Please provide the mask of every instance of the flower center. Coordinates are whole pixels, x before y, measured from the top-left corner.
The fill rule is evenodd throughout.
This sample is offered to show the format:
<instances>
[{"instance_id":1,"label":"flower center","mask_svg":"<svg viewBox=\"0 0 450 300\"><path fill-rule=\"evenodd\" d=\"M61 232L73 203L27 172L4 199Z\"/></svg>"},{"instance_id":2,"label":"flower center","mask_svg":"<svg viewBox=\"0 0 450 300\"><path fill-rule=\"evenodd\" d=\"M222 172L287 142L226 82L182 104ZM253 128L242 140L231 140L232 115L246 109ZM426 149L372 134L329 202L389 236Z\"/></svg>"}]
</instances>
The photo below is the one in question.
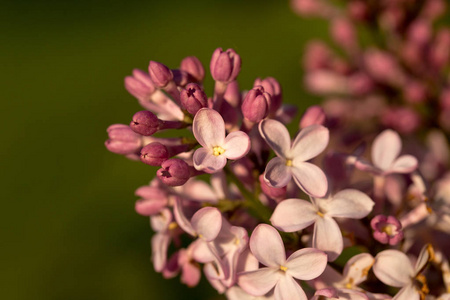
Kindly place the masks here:
<instances>
[{"instance_id":1,"label":"flower center","mask_svg":"<svg viewBox=\"0 0 450 300\"><path fill-rule=\"evenodd\" d=\"M287 271L287 267L283 266L281 266L279 267L281 271L286 272Z\"/></svg>"},{"instance_id":2,"label":"flower center","mask_svg":"<svg viewBox=\"0 0 450 300\"><path fill-rule=\"evenodd\" d=\"M292 159L286 159L286 161L285 165L291 167L293 163L292 164Z\"/></svg>"},{"instance_id":3,"label":"flower center","mask_svg":"<svg viewBox=\"0 0 450 300\"><path fill-rule=\"evenodd\" d=\"M322 212L318 211L317 210L317 215L321 216L319 217L324 217L324 214Z\"/></svg>"},{"instance_id":4,"label":"flower center","mask_svg":"<svg viewBox=\"0 0 450 300\"><path fill-rule=\"evenodd\" d=\"M396 230L394 225L390 224L388 224L384 226L381 229L381 231L386 233L386 234L390 236L394 236L396 234Z\"/></svg>"},{"instance_id":5,"label":"flower center","mask_svg":"<svg viewBox=\"0 0 450 300\"><path fill-rule=\"evenodd\" d=\"M214 148L213 146L213 154L214 156L218 156L224 153L225 152L225 148L224 150L223 148L219 146L215 146Z\"/></svg>"},{"instance_id":6,"label":"flower center","mask_svg":"<svg viewBox=\"0 0 450 300\"><path fill-rule=\"evenodd\" d=\"M178 227L178 224L175 222L171 222L168 227L169 230L173 230Z\"/></svg>"}]
</instances>

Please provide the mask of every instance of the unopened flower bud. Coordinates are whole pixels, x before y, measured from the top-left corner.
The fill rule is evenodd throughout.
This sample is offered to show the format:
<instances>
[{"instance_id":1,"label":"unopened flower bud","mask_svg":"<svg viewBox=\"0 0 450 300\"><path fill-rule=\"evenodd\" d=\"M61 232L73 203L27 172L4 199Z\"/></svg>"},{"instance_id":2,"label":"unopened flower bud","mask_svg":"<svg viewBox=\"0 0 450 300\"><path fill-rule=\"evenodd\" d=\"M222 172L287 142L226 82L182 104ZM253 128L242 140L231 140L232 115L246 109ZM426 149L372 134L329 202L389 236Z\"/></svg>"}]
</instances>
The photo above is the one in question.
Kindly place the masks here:
<instances>
[{"instance_id":1,"label":"unopened flower bud","mask_svg":"<svg viewBox=\"0 0 450 300\"><path fill-rule=\"evenodd\" d=\"M314 124L323 125L325 122L326 118L324 110L320 107L320 106L316 105L308 108L301 119L299 124L299 128L303 129L304 128Z\"/></svg>"},{"instance_id":2,"label":"unopened flower bud","mask_svg":"<svg viewBox=\"0 0 450 300\"><path fill-rule=\"evenodd\" d=\"M159 120L156 115L149 111L140 111L134 114L132 122L130 124L131 129L135 132L145 136L150 136L159 130Z\"/></svg>"},{"instance_id":3,"label":"unopened flower bud","mask_svg":"<svg viewBox=\"0 0 450 300\"><path fill-rule=\"evenodd\" d=\"M355 1L350 1L348 4L348 13L350 17L358 21L363 21L367 19L368 13L368 9L369 11L367 4L363 1L357 0Z\"/></svg>"},{"instance_id":4,"label":"unopened flower bud","mask_svg":"<svg viewBox=\"0 0 450 300\"><path fill-rule=\"evenodd\" d=\"M128 91L131 94L139 100L143 101L148 100L153 93L154 93L155 89L154 85L150 78L149 74L136 68L133 72L133 76L127 76L124 81L125 87Z\"/></svg>"},{"instance_id":5,"label":"unopened flower bud","mask_svg":"<svg viewBox=\"0 0 450 300\"><path fill-rule=\"evenodd\" d=\"M262 191L269 197L275 200L280 200L285 199L285 198L287 191L287 186L280 188L273 187L268 185L264 179L264 174L259 175L259 180Z\"/></svg>"},{"instance_id":6,"label":"unopened flower bud","mask_svg":"<svg viewBox=\"0 0 450 300\"><path fill-rule=\"evenodd\" d=\"M212 56L210 64L210 68L211 74L214 80L226 83L230 82L236 79L240 71L241 65L241 59L239 55L232 49L228 49L223 52L222 48L217 48L214 52Z\"/></svg>"},{"instance_id":7,"label":"unopened flower bud","mask_svg":"<svg viewBox=\"0 0 450 300\"><path fill-rule=\"evenodd\" d=\"M160 180L167 185L172 186L178 186L182 185L187 182L190 177L190 169L188 164L184 161L180 159L174 158L175 159L170 159L163 162L161 166L162 168L157 171L157 175Z\"/></svg>"},{"instance_id":8,"label":"unopened flower bud","mask_svg":"<svg viewBox=\"0 0 450 300\"><path fill-rule=\"evenodd\" d=\"M238 82L236 81L231 81L227 86L224 96L223 96L226 101L233 107L239 107L241 103L241 96L242 96L240 91Z\"/></svg>"},{"instance_id":9,"label":"unopened flower bud","mask_svg":"<svg viewBox=\"0 0 450 300\"><path fill-rule=\"evenodd\" d=\"M254 87L258 86L262 86L264 89L264 91L270 94L271 98L269 110L270 115L271 114L275 114L275 113L280 107L282 103L282 94L281 87L279 83L275 78L271 77L268 77L264 79L257 78L254 83Z\"/></svg>"},{"instance_id":10,"label":"unopened flower bud","mask_svg":"<svg viewBox=\"0 0 450 300\"><path fill-rule=\"evenodd\" d=\"M357 45L357 39L355 29L353 24L348 19L344 18L334 18L331 23L331 35L335 42L343 47L345 50L350 51L355 49Z\"/></svg>"},{"instance_id":11,"label":"unopened flower bud","mask_svg":"<svg viewBox=\"0 0 450 300\"><path fill-rule=\"evenodd\" d=\"M141 136L133 131L129 126L122 124L116 124L109 126L107 130L109 138L105 143L106 148L110 151L114 153L125 155L133 154L138 153L142 145Z\"/></svg>"},{"instance_id":12,"label":"unopened flower bud","mask_svg":"<svg viewBox=\"0 0 450 300\"><path fill-rule=\"evenodd\" d=\"M163 64L154 61L150 61L149 66L149 71L150 77L155 86L159 88L165 87L173 78L173 74L169 68Z\"/></svg>"},{"instance_id":13,"label":"unopened flower bud","mask_svg":"<svg viewBox=\"0 0 450 300\"><path fill-rule=\"evenodd\" d=\"M141 150L140 158L143 163L153 166L161 166L161 164L165 161L169 159L169 152L166 146L158 142L153 142L143 147Z\"/></svg>"},{"instance_id":14,"label":"unopened flower bud","mask_svg":"<svg viewBox=\"0 0 450 300\"><path fill-rule=\"evenodd\" d=\"M364 58L364 62L367 70L370 75L375 79L382 82L397 86L401 86L405 80L405 75L401 67L395 58L390 53L386 52L376 49L370 49L366 51Z\"/></svg>"},{"instance_id":15,"label":"unopened flower bud","mask_svg":"<svg viewBox=\"0 0 450 300\"><path fill-rule=\"evenodd\" d=\"M180 95L181 103L183 106L190 114L195 115L199 109L207 107L207 102L208 98L199 85L195 83L189 83L184 90L182 90Z\"/></svg>"},{"instance_id":16,"label":"unopened flower bud","mask_svg":"<svg viewBox=\"0 0 450 300\"><path fill-rule=\"evenodd\" d=\"M427 96L427 91L426 87L422 82L415 80L408 82L403 88L403 92L404 98L407 102L414 103L420 103L425 101Z\"/></svg>"},{"instance_id":17,"label":"unopened flower bud","mask_svg":"<svg viewBox=\"0 0 450 300\"><path fill-rule=\"evenodd\" d=\"M171 69L173 76L173 80L176 86L180 86L182 87L189 83L189 74L183 70L173 69L172 71Z\"/></svg>"},{"instance_id":18,"label":"unopened flower bud","mask_svg":"<svg viewBox=\"0 0 450 300\"><path fill-rule=\"evenodd\" d=\"M190 75L198 82L202 82L204 78L205 74L205 72L204 68L202 64L198 58L194 56L190 56L183 59L180 66L180 70L182 70L186 72Z\"/></svg>"},{"instance_id":19,"label":"unopened flower bud","mask_svg":"<svg viewBox=\"0 0 450 300\"><path fill-rule=\"evenodd\" d=\"M430 23L425 20L421 19L419 19L411 23L411 24L408 29L408 39L413 43L417 45L423 45L427 44L430 40L432 36L432 29Z\"/></svg>"},{"instance_id":20,"label":"unopened flower bud","mask_svg":"<svg viewBox=\"0 0 450 300\"><path fill-rule=\"evenodd\" d=\"M385 126L390 127L399 132L399 133L408 134L412 133L419 128L421 121L420 117L417 112L409 108L405 107L400 107L398 108L392 108L387 110L383 113L381 121Z\"/></svg>"},{"instance_id":21,"label":"unopened flower bud","mask_svg":"<svg viewBox=\"0 0 450 300\"><path fill-rule=\"evenodd\" d=\"M257 86L248 92L244 100L241 108L243 114L245 118L252 122L256 123L262 120L268 115L269 111L269 107L271 100L271 95L265 92L263 86Z\"/></svg>"}]
</instances>

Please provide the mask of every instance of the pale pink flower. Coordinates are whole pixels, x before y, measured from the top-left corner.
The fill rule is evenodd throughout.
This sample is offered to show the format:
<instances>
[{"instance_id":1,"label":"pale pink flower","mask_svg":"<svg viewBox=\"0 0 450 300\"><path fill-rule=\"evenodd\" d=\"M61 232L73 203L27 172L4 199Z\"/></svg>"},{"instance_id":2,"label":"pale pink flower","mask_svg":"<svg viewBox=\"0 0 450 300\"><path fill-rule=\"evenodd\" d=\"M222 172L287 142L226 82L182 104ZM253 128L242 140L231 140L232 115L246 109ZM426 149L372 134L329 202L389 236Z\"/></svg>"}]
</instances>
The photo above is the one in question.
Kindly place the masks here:
<instances>
[{"instance_id":1,"label":"pale pink flower","mask_svg":"<svg viewBox=\"0 0 450 300\"><path fill-rule=\"evenodd\" d=\"M384 283L391 286L401 288L399 292L395 295L394 300L416 300L423 299L428 292L428 290L425 277L421 273L424 269L429 261L433 258L434 255L432 246L428 244L423 247L423 248L414 267L409 258L403 252L396 250L386 250L379 253L375 258L375 262L373 266L373 270L377 278Z\"/></svg>"},{"instance_id":2,"label":"pale pink flower","mask_svg":"<svg viewBox=\"0 0 450 300\"><path fill-rule=\"evenodd\" d=\"M293 253L287 260L283 242L277 230L270 226L265 224L260 224L255 228L250 239L250 248L252 253L265 267L257 270L241 273L238 278L238 284L244 291L254 296L261 296L266 294L274 288L274 296L275 300L295 299L302 300L306 300L307 298L303 290L295 279L304 280L311 280L318 277L324 270L327 264L326 254L321 251L311 248L303 248Z\"/></svg>"},{"instance_id":3,"label":"pale pink flower","mask_svg":"<svg viewBox=\"0 0 450 300\"><path fill-rule=\"evenodd\" d=\"M172 238L171 235L171 230L177 227L175 223L172 222L172 214L169 209L165 208L158 214L150 217L150 221L152 229L157 233L151 237L152 255L152 261L156 272L162 272L166 264L167 258L167 253L168 247Z\"/></svg>"},{"instance_id":4,"label":"pale pink flower","mask_svg":"<svg viewBox=\"0 0 450 300\"><path fill-rule=\"evenodd\" d=\"M313 164L306 161L311 159L318 155L325 149L328 144L329 138L329 133L328 129L320 125L312 125L305 128L300 131L292 144L288 130L283 124L275 120L267 119L260 122L259 127L260 134L273 150L277 156L268 163L265 170L264 178L271 186L278 187L282 187L286 186L293 176L295 182L302 190L311 195L318 197L322 197L326 194L328 187L326 176L320 168Z\"/></svg>"},{"instance_id":5,"label":"pale pink flower","mask_svg":"<svg viewBox=\"0 0 450 300\"><path fill-rule=\"evenodd\" d=\"M365 194L357 190L351 189L346 189L337 193L332 197L325 199L318 198L313 200L312 203L305 200L297 199L286 199L278 204L271 218L272 225L281 230L287 232L295 232L314 224L314 230L312 243L313 247L323 251L327 253L329 261L333 261L339 256L343 249L343 238L339 226L333 218L337 217L344 218L360 219L365 217L371 212L374 202Z\"/></svg>"},{"instance_id":6,"label":"pale pink flower","mask_svg":"<svg viewBox=\"0 0 450 300\"><path fill-rule=\"evenodd\" d=\"M194 166L197 170L201 170L208 173L214 173L223 169L227 162L227 159L236 160L241 158L249 152L250 148L250 140L247 134L241 131L235 131L225 136L225 124L221 115L215 110L207 108L203 108L198 111L194 118L193 125L193 134L202 147L195 151L193 157Z\"/></svg>"}]
</instances>

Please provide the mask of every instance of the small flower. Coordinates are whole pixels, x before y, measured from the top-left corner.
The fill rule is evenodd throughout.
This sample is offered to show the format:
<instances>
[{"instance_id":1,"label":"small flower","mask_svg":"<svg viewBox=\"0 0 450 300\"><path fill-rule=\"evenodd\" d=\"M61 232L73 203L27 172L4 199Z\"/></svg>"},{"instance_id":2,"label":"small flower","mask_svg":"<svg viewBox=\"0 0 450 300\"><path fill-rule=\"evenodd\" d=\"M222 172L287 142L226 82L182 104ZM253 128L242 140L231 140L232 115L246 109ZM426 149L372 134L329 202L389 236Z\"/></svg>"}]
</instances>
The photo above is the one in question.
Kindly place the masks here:
<instances>
[{"instance_id":1,"label":"small flower","mask_svg":"<svg viewBox=\"0 0 450 300\"><path fill-rule=\"evenodd\" d=\"M228 83L235 80L240 71L241 65L241 60L239 55L232 49L228 49L224 52L221 48L217 48L214 52L212 56L210 64L210 68L211 74L214 80L226 83Z\"/></svg>"},{"instance_id":2,"label":"small flower","mask_svg":"<svg viewBox=\"0 0 450 300\"><path fill-rule=\"evenodd\" d=\"M271 119L267 119L260 122L259 127L260 134L275 152L277 156L267 164L265 172L265 179L271 186L278 187L283 187L287 185L292 177L298 186L308 194L317 197L324 197L328 188L327 179L322 170L313 164L305 161L312 159L323 151L328 144L329 138L329 133L328 129L320 125L312 125L300 131L292 144L291 143L289 132L282 123Z\"/></svg>"},{"instance_id":3,"label":"small flower","mask_svg":"<svg viewBox=\"0 0 450 300\"><path fill-rule=\"evenodd\" d=\"M193 156L193 160L194 166L197 170L201 170L208 173L214 173L219 171L224 168L228 159L236 160L241 158L247 154L250 149L250 140L247 134L241 131L232 132L226 136L224 120L218 112L212 109L206 108L198 110L193 122L193 133L196 139L203 147L196 150Z\"/></svg>"},{"instance_id":4,"label":"small flower","mask_svg":"<svg viewBox=\"0 0 450 300\"><path fill-rule=\"evenodd\" d=\"M391 216L377 215L371 221L371 226L374 231L373 235L375 239L381 243L385 244L396 245L403 237L402 226L400 222L395 217Z\"/></svg>"}]
</instances>

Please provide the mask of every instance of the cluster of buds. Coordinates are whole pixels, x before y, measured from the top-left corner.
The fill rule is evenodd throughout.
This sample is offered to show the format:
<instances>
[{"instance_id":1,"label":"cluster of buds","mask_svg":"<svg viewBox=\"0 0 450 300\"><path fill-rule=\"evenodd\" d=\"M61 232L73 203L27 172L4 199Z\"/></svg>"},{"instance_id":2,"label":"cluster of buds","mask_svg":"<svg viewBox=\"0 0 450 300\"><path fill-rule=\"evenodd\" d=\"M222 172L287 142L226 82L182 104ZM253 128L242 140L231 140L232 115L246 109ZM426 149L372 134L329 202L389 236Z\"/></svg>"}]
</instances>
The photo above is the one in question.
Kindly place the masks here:
<instances>
[{"instance_id":1,"label":"cluster of buds","mask_svg":"<svg viewBox=\"0 0 450 300\"><path fill-rule=\"evenodd\" d=\"M371 158L366 158L363 146L344 151L337 139L345 137L343 128L329 125L327 111L318 106L310 107L301 118L296 136L293 140L286 126L296 114L295 107L283 104L280 84L274 78L256 79L253 88L241 92L236 80L241 66L241 57L232 48L225 51L219 48L214 51L210 64L210 72L215 82L213 95L209 98L203 87L205 69L196 57L186 57L177 70L151 60L148 73L135 69L132 76L125 78L125 86L146 110L136 112L129 125L116 124L109 127L106 148L111 151L159 168L149 185L137 188L136 195L140 198L135 205L136 212L149 218L154 234L151 240L153 268L167 279L180 275L181 282L191 287L197 285L203 275L216 290L230 299L273 299L277 300L306 299L392 299L422 299L435 296L450 300L450 274L447 253L450 228L448 213L450 209L449 174L444 178L439 167L448 172L448 165L442 165L443 151L448 151L448 143L438 132L429 145L419 139L415 140L429 159L419 160L409 147L403 147L402 138L396 130L382 128L367 137L371 147ZM423 167L440 177L430 190L419 170ZM159 133L168 131L177 137L166 138Z\"/></svg>"}]
</instances>

